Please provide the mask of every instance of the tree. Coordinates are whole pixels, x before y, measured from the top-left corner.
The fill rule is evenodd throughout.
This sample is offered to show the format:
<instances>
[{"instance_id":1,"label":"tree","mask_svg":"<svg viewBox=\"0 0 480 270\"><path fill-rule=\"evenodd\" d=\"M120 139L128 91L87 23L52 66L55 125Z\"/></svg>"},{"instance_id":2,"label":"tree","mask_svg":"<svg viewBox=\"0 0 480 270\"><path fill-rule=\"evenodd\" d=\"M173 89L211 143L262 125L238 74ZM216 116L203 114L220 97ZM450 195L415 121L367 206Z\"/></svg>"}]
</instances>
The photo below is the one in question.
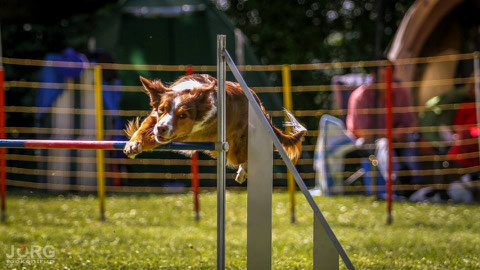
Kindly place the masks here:
<instances>
[{"instance_id":1,"label":"tree","mask_svg":"<svg viewBox=\"0 0 480 270\"><path fill-rule=\"evenodd\" d=\"M374 44L378 10L375 5L383 3L383 18L384 26L382 44L384 49L393 36L405 13L414 0L387 1L371 0L304 0L290 1L240 0L224 1L217 1L217 7L224 10L249 39L264 64L299 63L369 60L375 57Z\"/></svg>"}]
</instances>

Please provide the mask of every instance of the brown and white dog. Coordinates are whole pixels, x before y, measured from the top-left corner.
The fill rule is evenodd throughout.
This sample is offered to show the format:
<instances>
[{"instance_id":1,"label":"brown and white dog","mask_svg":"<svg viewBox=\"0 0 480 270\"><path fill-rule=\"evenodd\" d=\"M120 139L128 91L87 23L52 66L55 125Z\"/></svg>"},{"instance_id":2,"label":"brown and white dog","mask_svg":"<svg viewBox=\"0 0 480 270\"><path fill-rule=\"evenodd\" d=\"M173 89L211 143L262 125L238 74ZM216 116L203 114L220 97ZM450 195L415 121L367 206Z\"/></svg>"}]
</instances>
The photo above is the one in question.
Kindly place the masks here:
<instances>
[{"instance_id":1,"label":"brown and white dog","mask_svg":"<svg viewBox=\"0 0 480 270\"><path fill-rule=\"evenodd\" d=\"M205 74L194 74L181 77L167 87L159 80L151 81L143 77L139 77L150 98L151 112L141 124L139 118L134 121L129 122L125 130L130 139L123 151L128 157L133 158L143 151L151 150L161 144L165 144L173 141L182 142L217 142L217 99L216 78ZM235 181L240 183L244 182L247 176L248 103L247 99L238 83L226 81L227 141L230 147L227 153L227 165L234 167L239 167ZM285 134L279 129L273 125L262 104L262 109L292 161L296 162L300 156L302 139L307 130L296 120L292 114L285 110L289 119L285 125L291 126L294 133L290 135ZM204 151L214 158L217 152ZM194 151L179 151L190 156ZM259 104L261 103L256 94L250 89Z\"/></svg>"}]
</instances>

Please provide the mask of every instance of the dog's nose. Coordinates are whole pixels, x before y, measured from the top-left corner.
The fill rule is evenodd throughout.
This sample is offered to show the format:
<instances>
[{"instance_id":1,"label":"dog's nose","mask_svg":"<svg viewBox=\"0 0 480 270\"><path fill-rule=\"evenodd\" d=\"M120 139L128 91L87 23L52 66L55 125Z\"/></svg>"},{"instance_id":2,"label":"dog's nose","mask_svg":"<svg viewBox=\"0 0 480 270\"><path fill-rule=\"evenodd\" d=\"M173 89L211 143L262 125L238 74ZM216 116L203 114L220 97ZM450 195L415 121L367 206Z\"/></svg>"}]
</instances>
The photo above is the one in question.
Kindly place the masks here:
<instances>
[{"instance_id":1,"label":"dog's nose","mask_svg":"<svg viewBox=\"0 0 480 270\"><path fill-rule=\"evenodd\" d=\"M168 129L168 127L166 126L157 126L157 134L161 136L165 135L167 133Z\"/></svg>"}]
</instances>

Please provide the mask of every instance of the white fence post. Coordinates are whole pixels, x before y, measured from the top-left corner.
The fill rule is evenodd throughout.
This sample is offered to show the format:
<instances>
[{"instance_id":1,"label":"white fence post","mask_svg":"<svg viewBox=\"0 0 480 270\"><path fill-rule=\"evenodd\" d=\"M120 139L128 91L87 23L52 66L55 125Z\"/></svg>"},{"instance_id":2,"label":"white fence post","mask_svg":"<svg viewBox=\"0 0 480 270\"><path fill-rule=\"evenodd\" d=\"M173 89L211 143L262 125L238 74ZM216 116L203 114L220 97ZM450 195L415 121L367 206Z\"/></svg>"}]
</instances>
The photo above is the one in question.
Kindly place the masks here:
<instances>
[{"instance_id":1,"label":"white fence post","mask_svg":"<svg viewBox=\"0 0 480 270\"><path fill-rule=\"evenodd\" d=\"M247 210L247 269L271 269L272 231L272 201L273 179L273 143L267 131L258 118L250 104L248 116L249 121L248 136L248 174L247 191L248 195Z\"/></svg>"}]
</instances>

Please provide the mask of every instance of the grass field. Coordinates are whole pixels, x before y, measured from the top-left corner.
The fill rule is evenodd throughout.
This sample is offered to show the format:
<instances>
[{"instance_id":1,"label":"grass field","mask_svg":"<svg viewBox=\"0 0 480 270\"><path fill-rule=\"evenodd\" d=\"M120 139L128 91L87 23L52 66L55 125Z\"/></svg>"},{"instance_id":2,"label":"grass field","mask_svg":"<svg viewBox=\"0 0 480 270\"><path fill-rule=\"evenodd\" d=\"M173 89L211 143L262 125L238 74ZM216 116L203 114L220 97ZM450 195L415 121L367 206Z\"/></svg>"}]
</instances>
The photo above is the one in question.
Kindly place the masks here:
<instances>
[{"instance_id":1,"label":"grass field","mask_svg":"<svg viewBox=\"0 0 480 270\"><path fill-rule=\"evenodd\" d=\"M9 219L7 225L0 225L0 269L102 269L214 269L216 261L216 193L202 193L201 197L202 219L198 224L193 221L191 194L173 195L109 196L107 200L107 222L98 221L97 199L93 196L32 196L10 195L7 201ZM385 225L385 203L367 197L352 196L344 197L316 198L322 210L357 269L480 269L480 205L441 205L402 203L394 203L394 224L390 226ZM274 196L273 223L273 269L312 269L312 213L302 195L298 193L297 224L289 224L288 202L287 193L275 192ZM246 269L246 192L228 192L227 201L226 263L228 269ZM20 246L53 246L55 257L52 263L16 264L7 263L7 257L12 245L16 248Z\"/></svg>"}]
</instances>

